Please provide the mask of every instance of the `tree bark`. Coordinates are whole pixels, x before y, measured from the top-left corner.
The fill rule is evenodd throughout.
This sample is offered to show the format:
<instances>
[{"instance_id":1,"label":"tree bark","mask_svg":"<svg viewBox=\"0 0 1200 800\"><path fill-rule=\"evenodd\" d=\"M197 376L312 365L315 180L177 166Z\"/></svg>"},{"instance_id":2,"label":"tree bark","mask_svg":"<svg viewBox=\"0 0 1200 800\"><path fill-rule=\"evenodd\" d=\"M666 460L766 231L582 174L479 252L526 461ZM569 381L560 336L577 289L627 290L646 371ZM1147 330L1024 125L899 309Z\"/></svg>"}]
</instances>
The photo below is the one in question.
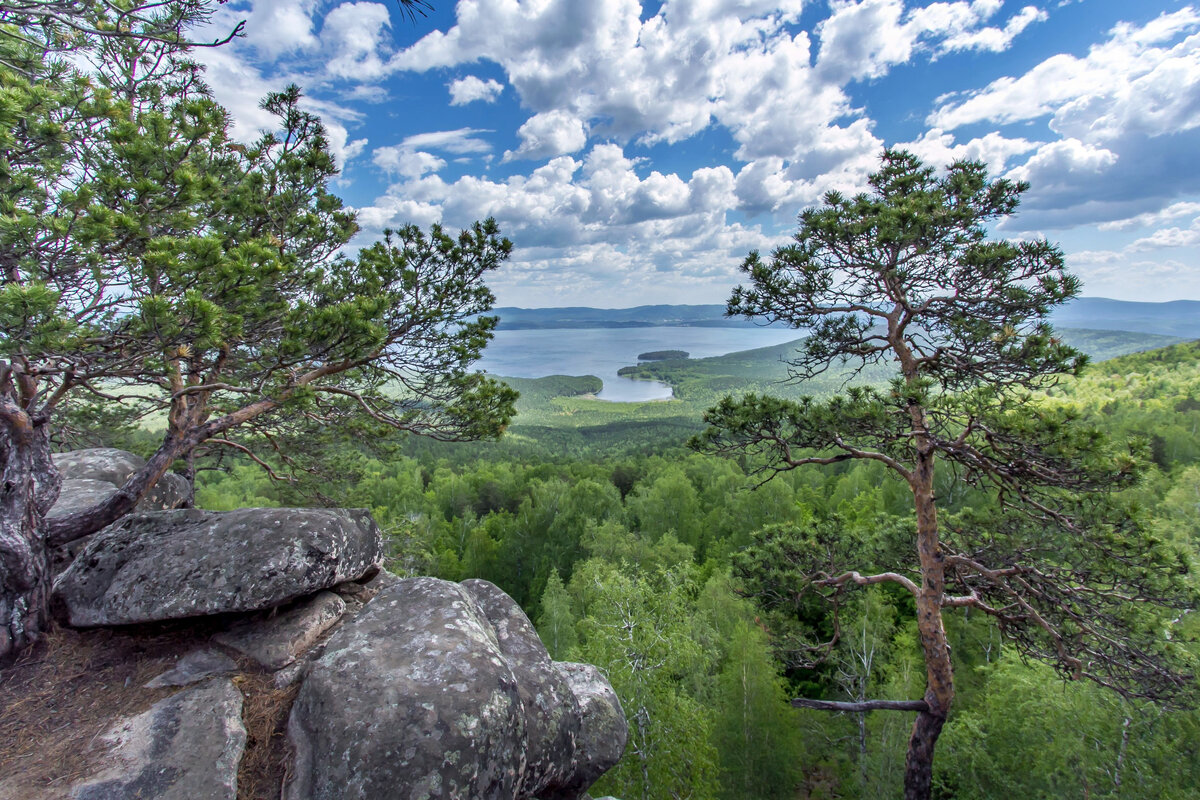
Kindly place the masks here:
<instances>
[{"instance_id":1,"label":"tree bark","mask_svg":"<svg viewBox=\"0 0 1200 800\"><path fill-rule=\"evenodd\" d=\"M0 400L0 571L0 665L9 662L17 653L37 640L48 626L51 577L49 552L42 533L43 519L58 497L61 480L51 458L48 427L38 423L9 397Z\"/></svg>"},{"instance_id":2,"label":"tree bark","mask_svg":"<svg viewBox=\"0 0 1200 800\"><path fill-rule=\"evenodd\" d=\"M926 711L918 714L910 737L906 760L904 786L905 800L928 800L931 796L933 759L935 746L946 720L946 715Z\"/></svg>"},{"instance_id":3,"label":"tree bark","mask_svg":"<svg viewBox=\"0 0 1200 800\"><path fill-rule=\"evenodd\" d=\"M927 709L919 713L912 730L906 757L905 800L930 800L934 750L954 698L953 674L950 653L941 614L945 589L944 558L941 552L933 487L933 452L924 435L917 436L917 456L912 482L917 520L917 546L921 569L921 587L916 599L918 631L926 666L927 682L925 698ZM913 414L924 423L923 410Z\"/></svg>"}]
</instances>

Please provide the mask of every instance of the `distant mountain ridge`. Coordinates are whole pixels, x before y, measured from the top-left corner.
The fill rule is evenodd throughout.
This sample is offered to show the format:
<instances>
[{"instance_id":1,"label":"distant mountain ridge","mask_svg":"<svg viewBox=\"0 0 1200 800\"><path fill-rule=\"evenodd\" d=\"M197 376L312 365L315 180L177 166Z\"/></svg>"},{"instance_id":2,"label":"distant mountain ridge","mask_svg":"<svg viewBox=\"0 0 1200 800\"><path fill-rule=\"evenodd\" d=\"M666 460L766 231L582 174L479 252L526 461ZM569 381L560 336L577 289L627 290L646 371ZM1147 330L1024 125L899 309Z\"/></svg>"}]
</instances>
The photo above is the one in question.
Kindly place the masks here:
<instances>
[{"instance_id":1,"label":"distant mountain ridge","mask_svg":"<svg viewBox=\"0 0 1200 800\"><path fill-rule=\"evenodd\" d=\"M761 325L748 319L724 317L725 306L718 304L686 305L663 305L615 309L584 307L523 308L517 307L500 307L491 312L500 317L499 330L655 327L662 326L705 327L753 327ZM1189 338L1200 338L1200 301L1182 300L1160 303L1135 302L1084 296L1053 313L1052 321L1056 326L1097 330L1123 331Z\"/></svg>"},{"instance_id":2,"label":"distant mountain ridge","mask_svg":"<svg viewBox=\"0 0 1200 800\"><path fill-rule=\"evenodd\" d=\"M1192 338L1200 338L1200 301L1182 300L1158 303L1122 301L1107 298L1083 297L1073 301L1053 314L1052 321L1055 326L1126 331Z\"/></svg>"},{"instance_id":3,"label":"distant mountain ridge","mask_svg":"<svg viewBox=\"0 0 1200 800\"><path fill-rule=\"evenodd\" d=\"M587 307L526 308L504 307L494 309L491 313L500 317L499 330L533 329L554 329L655 327L668 326L695 327L762 327L758 323L738 318L724 317L725 306L718 304L701 305L650 305L618 309L606 309Z\"/></svg>"}]
</instances>

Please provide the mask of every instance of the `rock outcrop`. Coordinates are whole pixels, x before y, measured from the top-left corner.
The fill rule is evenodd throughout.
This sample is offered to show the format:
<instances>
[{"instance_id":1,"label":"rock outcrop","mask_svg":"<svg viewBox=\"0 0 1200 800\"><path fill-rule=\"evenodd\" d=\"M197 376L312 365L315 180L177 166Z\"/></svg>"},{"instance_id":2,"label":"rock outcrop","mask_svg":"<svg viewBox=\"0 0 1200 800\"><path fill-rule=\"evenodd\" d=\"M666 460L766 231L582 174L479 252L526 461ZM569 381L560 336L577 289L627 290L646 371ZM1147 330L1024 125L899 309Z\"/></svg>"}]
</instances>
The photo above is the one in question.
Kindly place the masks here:
<instances>
[{"instance_id":1,"label":"rock outcrop","mask_svg":"<svg viewBox=\"0 0 1200 800\"><path fill-rule=\"evenodd\" d=\"M274 761L288 776L285 800L369 800L400 797L487 800L575 800L624 753L626 724L618 699L599 671L588 665L553 662L522 609L496 585L476 579L459 584L431 578L400 579L380 569L383 536L368 512L361 510L257 509L217 512L190 509L132 514L90 538L55 583L55 606L74 627L109 626L218 615L184 636L172 661L161 656L146 690L185 686L140 716L116 721L102 739L113 746L100 770L69 790L72 799L234 800L246 733L241 723L242 686L299 687L286 724L292 762ZM141 460L122 451L100 450L55 457L61 471L75 483L80 508L125 480Z\"/></svg>"},{"instance_id":2,"label":"rock outcrop","mask_svg":"<svg viewBox=\"0 0 1200 800\"><path fill-rule=\"evenodd\" d=\"M192 509L131 514L95 535L55 582L55 599L65 611L71 626L121 625L223 613L265 610L376 571L382 559L382 535L368 512L361 510L259 508L217 513Z\"/></svg>"},{"instance_id":3,"label":"rock outcrop","mask_svg":"<svg viewBox=\"0 0 1200 800\"><path fill-rule=\"evenodd\" d=\"M413 578L390 585L331 637L302 685L291 712L288 730L295 757L285 800L379 800L395 797L506 800L514 798L579 798L594 779L575 772L581 765L589 774L606 758L578 754L577 733L586 727L570 680L554 667L523 612L497 588L480 580L461 585L431 578ZM619 749L596 775L616 763L625 743L622 732ZM622 714L613 696L614 714Z\"/></svg>"}]
</instances>

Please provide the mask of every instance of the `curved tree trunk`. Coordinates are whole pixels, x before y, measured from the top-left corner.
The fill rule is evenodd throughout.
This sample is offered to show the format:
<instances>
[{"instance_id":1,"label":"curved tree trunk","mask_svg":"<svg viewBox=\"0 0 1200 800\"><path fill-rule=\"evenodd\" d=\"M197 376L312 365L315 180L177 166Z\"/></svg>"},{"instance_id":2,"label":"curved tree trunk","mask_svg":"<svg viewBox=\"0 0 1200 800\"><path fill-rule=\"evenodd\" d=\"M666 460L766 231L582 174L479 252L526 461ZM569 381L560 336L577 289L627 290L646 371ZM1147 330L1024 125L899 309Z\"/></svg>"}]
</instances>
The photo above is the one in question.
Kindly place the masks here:
<instances>
[{"instance_id":1,"label":"curved tree trunk","mask_svg":"<svg viewBox=\"0 0 1200 800\"><path fill-rule=\"evenodd\" d=\"M50 559L42 528L45 515L57 499L62 480L51 458L49 435L46 425L37 425L30 416L6 401L0 424L0 586L0 664L10 661L17 653L37 640L49 623L49 606L51 583Z\"/></svg>"}]
</instances>

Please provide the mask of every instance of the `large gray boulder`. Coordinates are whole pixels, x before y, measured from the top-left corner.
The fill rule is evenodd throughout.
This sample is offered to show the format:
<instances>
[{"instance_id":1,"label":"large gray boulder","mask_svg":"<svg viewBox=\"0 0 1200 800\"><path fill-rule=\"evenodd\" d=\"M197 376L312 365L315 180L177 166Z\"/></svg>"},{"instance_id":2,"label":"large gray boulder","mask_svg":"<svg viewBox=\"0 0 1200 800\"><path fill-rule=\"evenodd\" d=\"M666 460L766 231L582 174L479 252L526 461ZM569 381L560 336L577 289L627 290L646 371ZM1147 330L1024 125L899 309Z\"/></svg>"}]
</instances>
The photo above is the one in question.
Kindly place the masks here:
<instances>
[{"instance_id":1,"label":"large gray boulder","mask_svg":"<svg viewBox=\"0 0 1200 800\"><path fill-rule=\"evenodd\" d=\"M557 800L577 797L617 762L624 753L628 734L627 721L619 701L609 682L595 666L581 663L555 662L553 667L568 683L581 711L581 726L577 741L572 777L554 792L547 792L539 800Z\"/></svg>"},{"instance_id":2,"label":"large gray boulder","mask_svg":"<svg viewBox=\"0 0 1200 800\"><path fill-rule=\"evenodd\" d=\"M131 514L95 535L55 583L54 598L72 626L129 624L213 614L264 610L377 571L382 558L382 537L377 525L366 510L259 508L216 513L193 509Z\"/></svg>"},{"instance_id":3,"label":"large gray boulder","mask_svg":"<svg viewBox=\"0 0 1200 800\"><path fill-rule=\"evenodd\" d=\"M103 737L113 748L107 759L107 769L71 789L68 796L75 800L236 800L238 768L246 740L246 732L242 722L242 695L229 679L212 680L164 699L139 716L119 722Z\"/></svg>"},{"instance_id":4,"label":"large gray boulder","mask_svg":"<svg viewBox=\"0 0 1200 800\"><path fill-rule=\"evenodd\" d=\"M146 460L135 454L115 448L94 448L67 452L53 455L53 460L64 481L75 479L89 479L103 481L119 486L123 484L133 473L145 466Z\"/></svg>"},{"instance_id":5,"label":"large gray boulder","mask_svg":"<svg viewBox=\"0 0 1200 800\"><path fill-rule=\"evenodd\" d=\"M625 719L611 688L594 667L552 662L528 619L511 598L489 582L472 580L457 584L431 578L413 578L392 582L327 640L322 656L314 661L292 707L287 733L295 755L284 800L367 800L461 798L476 800L578 800L592 782L618 761L625 746Z\"/></svg>"},{"instance_id":6,"label":"large gray boulder","mask_svg":"<svg viewBox=\"0 0 1200 800\"><path fill-rule=\"evenodd\" d=\"M372 800L454 798L509 800L515 797L525 769L526 725L517 680L504 657L491 625L463 586L431 578L401 580L375 597L356 618L344 624L326 643L324 654L314 662L293 704L287 732L296 755L284 793L285 800Z\"/></svg>"},{"instance_id":7,"label":"large gray boulder","mask_svg":"<svg viewBox=\"0 0 1200 800\"><path fill-rule=\"evenodd\" d=\"M515 676L522 705L526 731L525 768L517 795L540 798L554 796L564 788L586 788L595 778L580 787L574 787L576 741L581 729L581 709L570 684L561 672L555 669L546 648L526 615L515 601L495 585L483 580L471 579L462 583L493 628L501 654Z\"/></svg>"}]
</instances>

